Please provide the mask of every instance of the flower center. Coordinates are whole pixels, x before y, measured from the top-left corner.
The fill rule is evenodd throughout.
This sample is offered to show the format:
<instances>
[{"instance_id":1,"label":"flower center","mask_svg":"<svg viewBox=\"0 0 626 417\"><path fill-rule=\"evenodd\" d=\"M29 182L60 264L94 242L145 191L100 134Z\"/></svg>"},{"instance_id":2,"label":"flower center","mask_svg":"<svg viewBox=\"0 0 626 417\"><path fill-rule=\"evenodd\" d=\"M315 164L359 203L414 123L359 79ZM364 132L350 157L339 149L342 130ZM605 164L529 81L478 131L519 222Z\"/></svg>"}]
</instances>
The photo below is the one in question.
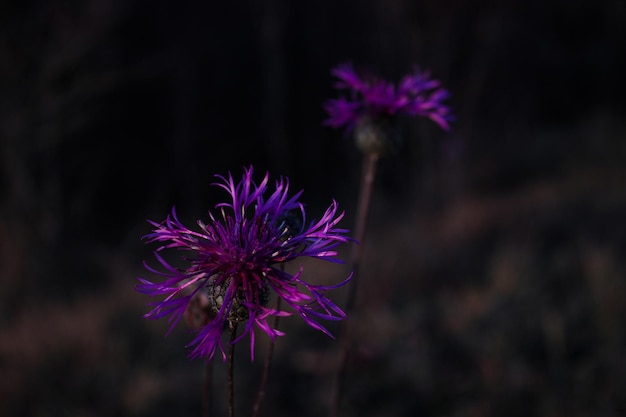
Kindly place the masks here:
<instances>
[{"instance_id":1,"label":"flower center","mask_svg":"<svg viewBox=\"0 0 626 417\"><path fill-rule=\"evenodd\" d=\"M268 303L269 299L269 291L266 285L263 283L261 288L253 288L251 292L252 297L251 301L246 299L246 293L241 285L236 290L232 300L232 304L230 310L226 319L230 322L243 322L248 320L250 316L250 310L257 306L261 306L265 307ZM221 309L229 287L233 279L229 278L218 284L216 283L217 278L213 277L208 285L206 289L210 305L212 310L215 314L219 314L220 309Z\"/></svg>"}]
</instances>

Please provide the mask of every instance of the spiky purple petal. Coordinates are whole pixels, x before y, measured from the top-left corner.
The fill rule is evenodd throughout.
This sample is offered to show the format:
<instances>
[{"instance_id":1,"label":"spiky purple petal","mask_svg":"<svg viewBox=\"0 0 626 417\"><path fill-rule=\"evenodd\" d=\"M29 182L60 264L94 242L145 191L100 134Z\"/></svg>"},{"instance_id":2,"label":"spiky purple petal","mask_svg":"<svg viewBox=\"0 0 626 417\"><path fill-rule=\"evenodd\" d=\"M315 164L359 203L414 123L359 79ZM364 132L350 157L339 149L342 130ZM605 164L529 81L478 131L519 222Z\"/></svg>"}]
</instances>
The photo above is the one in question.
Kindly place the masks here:
<instances>
[{"instance_id":1,"label":"spiky purple petal","mask_svg":"<svg viewBox=\"0 0 626 417\"><path fill-rule=\"evenodd\" d=\"M336 89L347 90L349 98L341 97L327 101L323 106L329 116L323 123L336 128L345 127L347 132L352 131L358 122L364 118L373 119L391 117L398 115L411 116L423 116L432 120L445 130L449 130L449 122L453 119L450 108L442 102L451 95L446 89L440 87L441 83L437 80L431 79L428 72L422 72L418 69L402 78L397 87L393 84L373 76L363 77L358 74L350 64L341 64L330 72L339 80L335 85Z\"/></svg>"}]
</instances>

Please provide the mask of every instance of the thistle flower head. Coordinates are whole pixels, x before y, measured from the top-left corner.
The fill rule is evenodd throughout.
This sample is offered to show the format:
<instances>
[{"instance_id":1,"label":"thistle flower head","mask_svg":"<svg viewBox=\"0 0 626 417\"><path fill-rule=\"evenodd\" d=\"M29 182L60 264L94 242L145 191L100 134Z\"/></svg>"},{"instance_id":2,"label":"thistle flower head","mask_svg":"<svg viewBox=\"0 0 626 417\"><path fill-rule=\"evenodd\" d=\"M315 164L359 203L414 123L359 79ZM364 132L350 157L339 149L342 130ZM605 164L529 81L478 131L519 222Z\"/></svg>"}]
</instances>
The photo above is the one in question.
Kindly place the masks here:
<instances>
[{"instance_id":1,"label":"thistle flower head","mask_svg":"<svg viewBox=\"0 0 626 417\"><path fill-rule=\"evenodd\" d=\"M195 338L189 345L191 358L203 357L210 360L219 348L225 360L222 332L228 322L245 323L244 331L232 342L236 343L248 335L252 359L254 355L255 326L263 331L273 340L284 333L271 327L267 320L272 316L284 316L292 314L267 307L271 293L275 293L310 326L332 336L317 320L339 320L345 318L345 313L324 295L326 291L342 285L349 280L330 286L309 284L302 279L303 268L293 274L284 271L280 265L302 256L337 262L335 247L349 241L347 230L336 227L344 213L339 213L337 203L333 201L320 220L307 223L304 207L299 201L301 191L290 197L288 179L278 179L271 192L267 173L259 183L253 181L253 168L245 169L240 181L236 183L231 174L226 177L220 176L214 185L226 191L230 200L216 205L214 213L209 211L208 222L198 221L198 230L190 230L180 222L174 209L162 223L149 222L155 229L145 237L148 243L160 243L155 253L160 268L145 267L151 272L163 278L158 283L141 278L136 288L138 292L165 299L149 304L155 307L144 316L155 320L169 315L170 332L184 315L189 305L200 293L210 306L211 319L199 329ZM182 254L183 267L177 268L163 257L162 252L177 248Z\"/></svg>"},{"instance_id":2,"label":"thistle flower head","mask_svg":"<svg viewBox=\"0 0 626 417\"><path fill-rule=\"evenodd\" d=\"M336 89L348 91L348 97L343 96L329 101L323 105L329 116L324 123L335 128L345 127L347 132L357 129L357 144L366 151L381 152L383 146L392 146L380 141L372 144L370 140L359 138L361 127L366 128L371 134L372 124L377 126L373 129L381 130L380 125L397 116L421 116L429 118L445 130L449 130L448 122L452 120L451 110L442 102L451 95L448 91L442 88L439 81L430 79L428 72L422 72L416 68L411 74L405 75L397 85L372 75L366 76L359 75L350 64L342 64L332 70L332 74L338 79L335 85Z\"/></svg>"}]
</instances>

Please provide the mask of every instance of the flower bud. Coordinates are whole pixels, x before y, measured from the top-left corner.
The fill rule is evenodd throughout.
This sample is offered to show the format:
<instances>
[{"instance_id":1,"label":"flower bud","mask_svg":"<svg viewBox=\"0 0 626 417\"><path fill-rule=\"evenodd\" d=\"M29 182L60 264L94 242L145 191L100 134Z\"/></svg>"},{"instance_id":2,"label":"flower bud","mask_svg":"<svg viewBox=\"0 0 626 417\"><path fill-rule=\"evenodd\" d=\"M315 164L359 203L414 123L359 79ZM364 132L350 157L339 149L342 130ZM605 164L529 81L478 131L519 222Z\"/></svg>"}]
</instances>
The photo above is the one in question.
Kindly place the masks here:
<instances>
[{"instance_id":1,"label":"flower bud","mask_svg":"<svg viewBox=\"0 0 626 417\"><path fill-rule=\"evenodd\" d=\"M394 123L395 119L385 118L386 119L378 118L375 121L368 117L364 117L356 124L354 133L356 145L362 151L369 154L374 153L382 156L391 153L395 153L399 147L400 141L400 136L398 128Z\"/></svg>"}]
</instances>

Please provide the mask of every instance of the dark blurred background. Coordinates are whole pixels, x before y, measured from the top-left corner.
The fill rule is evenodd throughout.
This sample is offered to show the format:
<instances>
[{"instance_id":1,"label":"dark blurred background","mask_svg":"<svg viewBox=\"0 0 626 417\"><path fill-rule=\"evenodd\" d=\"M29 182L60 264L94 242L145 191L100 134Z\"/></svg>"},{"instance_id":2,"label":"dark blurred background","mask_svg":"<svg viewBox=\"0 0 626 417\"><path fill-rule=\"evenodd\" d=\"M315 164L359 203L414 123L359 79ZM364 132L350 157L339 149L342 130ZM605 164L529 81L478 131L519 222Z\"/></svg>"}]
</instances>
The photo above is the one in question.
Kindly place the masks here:
<instances>
[{"instance_id":1,"label":"dark blurred background","mask_svg":"<svg viewBox=\"0 0 626 417\"><path fill-rule=\"evenodd\" d=\"M0 416L199 416L201 408L203 361L188 362L184 346L191 338L182 325L165 339L166 323L142 320L147 298L132 290L153 250L139 240L149 229L146 219L162 220L173 205L190 226L224 195L211 185L215 173L240 175L243 165L290 177L294 190L303 188L310 216L318 216L334 197L347 212L342 226L353 228L361 159L350 138L323 126L323 101L336 96L329 69L347 60L395 81L416 65L431 71L453 94L449 102L458 117L448 135L427 119L405 122L402 152L381 161L365 249L356 350L350 369L343 416L626 416L625 303L626 111L626 4L625 0L472 2L459 0L165 2L140 0L39 1L0 3ZM263 416L326 416L333 366L339 344L290 317L281 325L289 334L279 340ZM237 364L237 411L246 416L263 361L251 363L244 343ZM307 280L339 281L346 276L349 267L306 262ZM225 411L224 366L216 360L216 416ZM257 359L266 351L266 338L259 337Z\"/></svg>"}]
</instances>

